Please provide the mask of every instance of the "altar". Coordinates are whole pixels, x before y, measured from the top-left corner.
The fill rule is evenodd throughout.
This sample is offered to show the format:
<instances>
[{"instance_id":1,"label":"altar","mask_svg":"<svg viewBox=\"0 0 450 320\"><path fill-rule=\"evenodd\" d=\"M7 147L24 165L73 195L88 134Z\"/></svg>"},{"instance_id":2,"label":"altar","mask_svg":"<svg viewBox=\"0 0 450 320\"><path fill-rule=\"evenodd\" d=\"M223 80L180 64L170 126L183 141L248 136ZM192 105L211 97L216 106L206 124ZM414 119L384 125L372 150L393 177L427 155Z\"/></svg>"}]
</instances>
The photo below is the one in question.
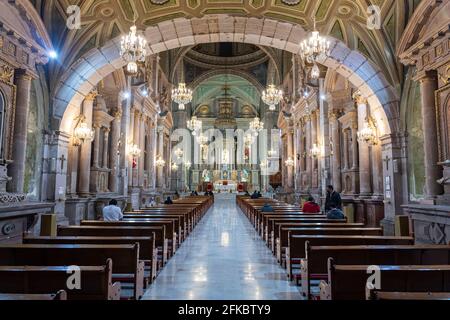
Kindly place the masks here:
<instances>
[{"instance_id":1,"label":"altar","mask_svg":"<svg viewBox=\"0 0 450 320\"><path fill-rule=\"evenodd\" d=\"M222 193L227 192L225 193L235 192L237 191L237 187L238 187L237 183L233 181L223 180L222 181L218 181L214 183L214 191L217 192Z\"/></svg>"}]
</instances>

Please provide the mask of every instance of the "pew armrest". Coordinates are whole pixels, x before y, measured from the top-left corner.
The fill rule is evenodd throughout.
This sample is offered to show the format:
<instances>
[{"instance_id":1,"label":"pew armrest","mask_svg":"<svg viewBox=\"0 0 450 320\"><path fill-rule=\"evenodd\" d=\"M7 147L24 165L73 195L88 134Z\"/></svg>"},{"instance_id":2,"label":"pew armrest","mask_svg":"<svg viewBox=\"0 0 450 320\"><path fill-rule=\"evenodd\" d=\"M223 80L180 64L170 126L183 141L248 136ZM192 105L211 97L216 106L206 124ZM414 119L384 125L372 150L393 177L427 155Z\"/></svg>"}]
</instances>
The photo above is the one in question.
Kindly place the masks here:
<instances>
[{"instance_id":1,"label":"pew armrest","mask_svg":"<svg viewBox=\"0 0 450 320\"><path fill-rule=\"evenodd\" d=\"M121 294L121 283L119 282L115 282L110 285L110 291L108 294L108 300L120 300Z\"/></svg>"},{"instance_id":2,"label":"pew armrest","mask_svg":"<svg viewBox=\"0 0 450 320\"><path fill-rule=\"evenodd\" d=\"M310 299L310 290L309 286L310 284L309 279L308 260L306 259L301 259L300 265L301 281L301 293L306 299Z\"/></svg>"},{"instance_id":3,"label":"pew armrest","mask_svg":"<svg viewBox=\"0 0 450 320\"><path fill-rule=\"evenodd\" d=\"M331 291L331 285L326 282L327 281L322 280L319 285L320 293L320 300L332 300Z\"/></svg>"},{"instance_id":4,"label":"pew armrest","mask_svg":"<svg viewBox=\"0 0 450 320\"><path fill-rule=\"evenodd\" d=\"M134 298L137 300L141 298L143 296L144 292L144 287L145 265L144 261L138 260L138 262L136 268L135 280L134 289Z\"/></svg>"}]
</instances>

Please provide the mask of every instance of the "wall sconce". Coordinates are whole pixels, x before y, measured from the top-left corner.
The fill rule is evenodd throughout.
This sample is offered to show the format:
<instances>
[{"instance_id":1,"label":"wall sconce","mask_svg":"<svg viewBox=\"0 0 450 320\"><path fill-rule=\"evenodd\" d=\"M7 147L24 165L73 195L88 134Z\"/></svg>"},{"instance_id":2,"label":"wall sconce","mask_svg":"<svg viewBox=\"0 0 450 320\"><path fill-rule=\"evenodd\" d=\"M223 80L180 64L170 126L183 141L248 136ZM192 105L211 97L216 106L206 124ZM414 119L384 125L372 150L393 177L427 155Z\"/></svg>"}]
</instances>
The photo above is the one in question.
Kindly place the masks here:
<instances>
[{"instance_id":1,"label":"wall sconce","mask_svg":"<svg viewBox=\"0 0 450 320\"><path fill-rule=\"evenodd\" d=\"M165 160L163 160L161 156L159 156L155 163L157 167L162 168L164 167L166 163Z\"/></svg>"},{"instance_id":2,"label":"wall sconce","mask_svg":"<svg viewBox=\"0 0 450 320\"><path fill-rule=\"evenodd\" d=\"M79 146L86 141L90 142L94 139L94 135L95 133L93 129L89 128L89 127L85 121L87 119L83 116L79 116L79 122L77 126L74 130L73 139L74 137L74 144L75 146Z\"/></svg>"},{"instance_id":3,"label":"wall sconce","mask_svg":"<svg viewBox=\"0 0 450 320\"><path fill-rule=\"evenodd\" d=\"M285 165L288 167L293 167L295 163L293 159L290 157L285 161Z\"/></svg>"},{"instance_id":4,"label":"wall sconce","mask_svg":"<svg viewBox=\"0 0 450 320\"><path fill-rule=\"evenodd\" d=\"M177 171L178 169L178 165L175 163L173 163L171 167L172 171Z\"/></svg>"},{"instance_id":5,"label":"wall sconce","mask_svg":"<svg viewBox=\"0 0 450 320\"><path fill-rule=\"evenodd\" d=\"M320 148L317 144L313 144L313 148L310 151L310 153L311 157L316 158L320 157L321 153L321 149Z\"/></svg>"}]
</instances>

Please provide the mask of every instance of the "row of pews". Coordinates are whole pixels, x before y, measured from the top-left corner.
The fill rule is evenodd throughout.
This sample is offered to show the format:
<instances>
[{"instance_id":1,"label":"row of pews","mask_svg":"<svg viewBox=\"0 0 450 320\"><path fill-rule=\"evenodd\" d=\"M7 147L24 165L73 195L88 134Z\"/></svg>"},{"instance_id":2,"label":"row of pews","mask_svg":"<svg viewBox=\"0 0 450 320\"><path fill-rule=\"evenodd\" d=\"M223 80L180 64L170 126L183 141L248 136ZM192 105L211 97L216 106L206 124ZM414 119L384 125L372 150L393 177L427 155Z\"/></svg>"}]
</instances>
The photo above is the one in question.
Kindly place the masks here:
<instances>
[{"instance_id":1,"label":"row of pews","mask_svg":"<svg viewBox=\"0 0 450 320\"><path fill-rule=\"evenodd\" d=\"M25 235L22 244L0 244L0 300L116 300L141 299L145 290L156 278L162 269L189 235L200 220L213 204L213 198L199 196L175 200L172 205L163 205L125 213L123 221L116 222L94 221L82 221L80 226L58 226L56 237L40 237Z\"/></svg>"},{"instance_id":2,"label":"row of pews","mask_svg":"<svg viewBox=\"0 0 450 320\"><path fill-rule=\"evenodd\" d=\"M342 300L346 299L359 300L367 299L386 300L411 300L450 299L450 245L416 245L412 236L400 237L384 236L382 228L367 228L361 223L349 223L345 220L328 220L325 215L315 215L303 214L298 207L267 198L253 199L239 195L236 201L241 211L245 214L277 259L278 263L286 269L287 278L296 283L305 299L322 300ZM274 212L261 212L261 208L267 203L273 207Z\"/></svg>"}]
</instances>

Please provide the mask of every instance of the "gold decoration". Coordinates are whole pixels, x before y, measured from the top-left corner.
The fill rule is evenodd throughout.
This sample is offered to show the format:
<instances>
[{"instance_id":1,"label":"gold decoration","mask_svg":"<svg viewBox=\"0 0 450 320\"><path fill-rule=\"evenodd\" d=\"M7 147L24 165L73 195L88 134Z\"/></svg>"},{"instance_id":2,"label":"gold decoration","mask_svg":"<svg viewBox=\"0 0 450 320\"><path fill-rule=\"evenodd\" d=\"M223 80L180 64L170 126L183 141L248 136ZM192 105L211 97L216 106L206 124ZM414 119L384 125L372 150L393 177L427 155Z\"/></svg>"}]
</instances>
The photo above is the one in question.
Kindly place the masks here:
<instances>
[{"instance_id":1,"label":"gold decoration","mask_svg":"<svg viewBox=\"0 0 450 320\"><path fill-rule=\"evenodd\" d=\"M14 74L14 69L6 65L2 65L4 66L0 66L0 79L4 81L5 82L9 83L11 80L11 79Z\"/></svg>"},{"instance_id":2,"label":"gold decoration","mask_svg":"<svg viewBox=\"0 0 450 320\"><path fill-rule=\"evenodd\" d=\"M443 75L439 74L439 77L442 81L444 85L447 85L450 81L450 65L448 65Z\"/></svg>"}]
</instances>

